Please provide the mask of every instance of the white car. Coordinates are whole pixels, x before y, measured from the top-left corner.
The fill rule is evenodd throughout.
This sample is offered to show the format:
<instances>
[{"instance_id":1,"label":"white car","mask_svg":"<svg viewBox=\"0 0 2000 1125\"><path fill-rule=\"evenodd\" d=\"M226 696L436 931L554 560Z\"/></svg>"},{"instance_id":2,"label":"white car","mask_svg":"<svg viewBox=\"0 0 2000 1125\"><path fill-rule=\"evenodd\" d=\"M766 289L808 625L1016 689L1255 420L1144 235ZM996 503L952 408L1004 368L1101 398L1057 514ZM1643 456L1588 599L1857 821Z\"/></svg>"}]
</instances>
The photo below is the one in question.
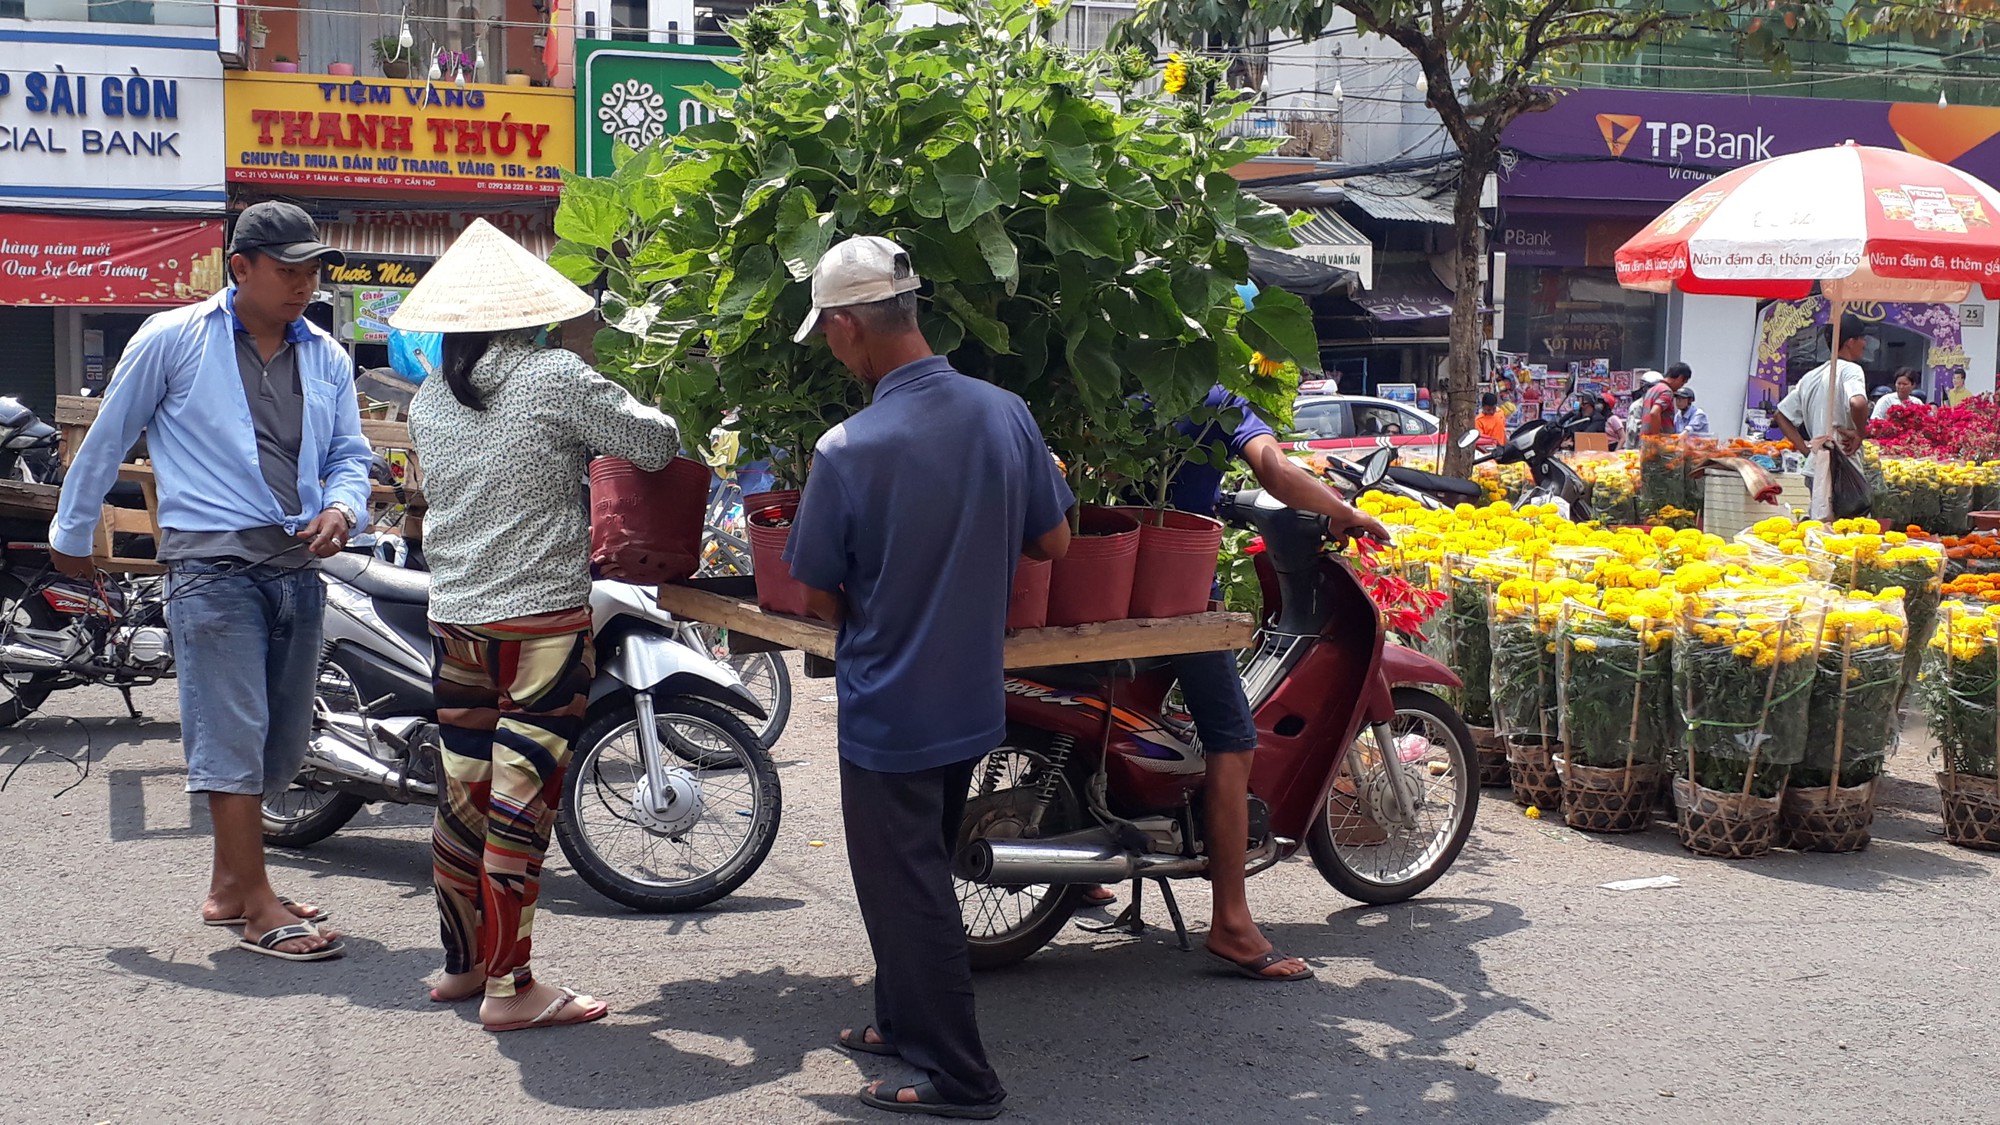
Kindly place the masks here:
<instances>
[{"instance_id":1,"label":"white car","mask_svg":"<svg viewBox=\"0 0 2000 1125\"><path fill-rule=\"evenodd\" d=\"M1393 445L1434 445L1442 426L1436 416L1406 404L1376 397L1327 394L1302 394L1295 402L1293 427L1304 439L1293 443L1293 449L1345 449L1373 447L1386 438Z\"/></svg>"}]
</instances>

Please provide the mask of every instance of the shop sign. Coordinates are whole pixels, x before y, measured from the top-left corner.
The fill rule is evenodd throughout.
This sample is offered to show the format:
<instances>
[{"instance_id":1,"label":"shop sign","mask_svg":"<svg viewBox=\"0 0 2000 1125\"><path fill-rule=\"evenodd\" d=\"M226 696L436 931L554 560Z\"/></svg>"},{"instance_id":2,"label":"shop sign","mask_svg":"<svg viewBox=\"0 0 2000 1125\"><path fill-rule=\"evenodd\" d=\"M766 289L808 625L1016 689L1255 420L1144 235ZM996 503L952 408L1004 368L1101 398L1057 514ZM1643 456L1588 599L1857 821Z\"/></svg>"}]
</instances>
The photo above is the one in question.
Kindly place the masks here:
<instances>
[{"instance_id":1,"label":"shop sign","mask_svg":"<svg viewBox=\"0 0 2000 1125\"><path fill-rule=\"evenodd\" d=\"M322 271L322 283L329 284L359 286L387 286L407 288L415 285L428 270L431 264L430 260L392 257L366 257L350 254L343 265L326 265Z\"/></svg>"},{"instance_id":2,"label":"shop sign","mask_svg":"<svg viewBox=\"0 0 2000 1125\"><path fill-rule=\"evenodd\" d=\"M1824 331L1831 312L1826 297L1816 296L1792 301L1771 301L1758 312L1758 335L1753 371L1746 390L1746 410L1769 412L1791 390L1791 344L1806 330ZM1950 369L1968 365L1960 307L1952 304L1859 302L1848 305L1846 311L1870 324L1905 330L1922 340L1924 348L1918 391L1928 396L1950 385Z\"/></svg>"},{"instance_id":3,"label":"shop sign","mask_svg":"<svg viewBox=\"0 0 2000 1125\"><path fill-rule=\"evenodd\" d=\"M618 145L636 149L714 119L714 110L690 95L685 88L709 83L720 89L734 89L740 81L717 65L717 60L732 61L740 54L735 48L584 40L577 43L576 126L578 171L586 175L609 175Z\"/></svg>"},{"instance_id":4,"label":"shop sign","mask_svg":"<svg viewBox=\"0 0 2000 1125\"><path fill-rule=\"evenodd\" d=\"M1852 142L1907 151L1950 164L1990 183L2000 179L2000 113L1989 107L1855 101L1740 94L1710 94L1585 88L1563 94L1551 110L1523 116L1508 126L1502 140L1518 159L1501 181L1501 196L1671 202L1717 175L1761 159Z\"/></svg>"},{"instance_id":5,"label":"shop sign","mask_svg":"<svg viewBox=\"0 0 2000 1125\"><path fill-rule=\"evenodd\" d=\"M357 343L387 343L390 327L388 322L400 306L409 290L397 287L356 288L352 294L352 338Z\"/></svg>"},{"instance_id":6,"label":"shop sign","mask_svg":"<svg viewBox=\"0 0 2000 1125\"><path fill-rule=\"evenodd\" d=\"M145 34L107 33L103 24L0 21L0 206L10 209L135 210L221 214L228 197L222 185L223 144L213 116L221 98L222 72L213 31L164 27L132 28Z\"/></svg>"},{"instance_id":7,"label":"shop sign","mask_svg":"<svg viewBox=\"0 0 2000 1125\"><path fill-rule=\"evenodd\" d=\"M227 176L231 182L299 189L328 194L365 193L373 195L488 194L552 197L560 193L562 175L572 166L575 148L571 92L528 88L453 85L386 79L335 80L321 76L231 72L225 85Z\"/></svg>"},{"instance_id":8,"label":"shop sign","mask_svg":"<svg viewBox=\"0 0 2000 1125\"><path fill-rule=\"evenodd\" d=\"M222 243L224 220L172 219L157 220L84 218L13 213L0 226L0 305L45 306L101 305L118 306L171 306L191 303L211 295L225 284Z\"/></svg>"}]
</instances>

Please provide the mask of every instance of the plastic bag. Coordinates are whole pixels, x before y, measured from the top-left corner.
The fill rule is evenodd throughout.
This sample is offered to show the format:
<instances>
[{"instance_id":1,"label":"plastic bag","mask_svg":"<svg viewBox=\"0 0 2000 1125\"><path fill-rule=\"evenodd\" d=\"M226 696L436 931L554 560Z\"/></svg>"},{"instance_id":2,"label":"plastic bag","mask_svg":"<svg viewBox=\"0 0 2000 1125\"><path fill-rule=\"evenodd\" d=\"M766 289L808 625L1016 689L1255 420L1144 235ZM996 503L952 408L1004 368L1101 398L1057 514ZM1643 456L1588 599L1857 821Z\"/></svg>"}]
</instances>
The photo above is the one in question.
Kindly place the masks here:
<instances>
[{"instance_id":1,"label":"plastic bag","mask_svg":"<svg viewBox=\"0 0 2000 1125\"><path fill-rule=\"evenodd\" d=\"M1536 578L1532 567L1524 567L1522 573L1497 584L1490 599L1491 691L1494 730L1505 735L1553 740L1559 733L1558 684L1555 637L1563 600L1561 594Z\"/></svg>"},{"instance_id":2,"label":"plastic bag","mask_svg":"<svg viewBox=\"0 0 2000 1125\"><path fill-rule=\"evenodd\" d=\"M1925 647L1925 669L1918 685L1947 771L1994 778L2000 757L2000 733L1995 732L2000 716L2000 610L2000 605L1978 606L1953 601L1942 606L1937 629Z\"/></svg>"},{"instance_id":3,"label":"plastic bag","mask_svg":"<svg viewBox=\"0 0 2000 1125\"><path fill-rule=\"evenodd\" d=\"M1560 732L1569 762L1602 769L1662 763L1676 739L1676 726L1672 718L1672 621L1653 621L1641 616L1615 617L1572 600L1564 605L1557 641Z\"/></svg>"},{"instance_id":4,"label":"plastic bag","mask_svg":"<svg viewBox=\"0 0 2000 1125\"><path fill-rule=\"evenodd\" d=\"M1790 767L1804 758L1807 718L1828 588L1807 583L1783 588L1715 589L1683 597L1673 648L1674 698L1685 728L1682 751L1672 758L1675 770L1705 788L1772 798L1781 790Z\"/></svg>"},{"instance_id":5,"label":"plastic bag","mask_svg":"<svg viewBox=\"0 0 2000 1125\"><path fill-rule=\"evenodd\" d=\"M1834 597L1827 605L1808 718L1805 756L1793 770L1789 784L1801 788L1821 788L1838 779L1839 787L1857 786L1879 775L1897 736L1897 719L1908 634L1903 606L1899 598L1878 599L1863 594Z\"/></svg>"},{"instance_id":6,"label":"plastic bag","mask_svg":"<svg viewBox=\"0 0 2000 1125\"><path fill-rule=\"evenodd\" d=\"M406 332L391 328L387 344L391 366L397 373L413 382L420 383L440 369L442 362L442 334L434 332Z\"/></svg>"}]
</instances>

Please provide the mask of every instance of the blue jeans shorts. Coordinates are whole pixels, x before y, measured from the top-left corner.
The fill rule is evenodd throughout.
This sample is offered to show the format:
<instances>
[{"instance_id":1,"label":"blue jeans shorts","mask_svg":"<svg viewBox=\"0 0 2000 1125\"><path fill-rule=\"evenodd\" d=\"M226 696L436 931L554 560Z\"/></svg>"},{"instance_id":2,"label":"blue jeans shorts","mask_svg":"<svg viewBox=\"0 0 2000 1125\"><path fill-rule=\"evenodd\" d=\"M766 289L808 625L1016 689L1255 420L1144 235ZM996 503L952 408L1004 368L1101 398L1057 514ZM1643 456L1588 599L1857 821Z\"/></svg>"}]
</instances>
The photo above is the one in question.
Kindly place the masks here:
<instances>
[{"instance_id":1,"label":"blue jeans shorts","mask_svg":"<svg viewBox=\"0 0 2000 1125\"><path fill-rule=\"evenodd\" d=\"M282 792L300 771L310 735L323 629L324 586L317 569L286 569L227 560L181 560L169 564L166 613L173 643L181 709L182 736L188 767L187 791L255 795Z\"/></svg>"},{"instance_id":2,"label":"blue jeans shorts","mask_svg":"<svg viewBox=\"0 0 2000 1125\"><path fill-rule=\"evenodd\" d=\"M1253 714L1243 688L1236 653L1229 651L1177 655L1170 658L1178 675L1183 700L1193 719L1204 754L1242 753L1255 750L1259 742Z\"/></svg>"}]
</instances>

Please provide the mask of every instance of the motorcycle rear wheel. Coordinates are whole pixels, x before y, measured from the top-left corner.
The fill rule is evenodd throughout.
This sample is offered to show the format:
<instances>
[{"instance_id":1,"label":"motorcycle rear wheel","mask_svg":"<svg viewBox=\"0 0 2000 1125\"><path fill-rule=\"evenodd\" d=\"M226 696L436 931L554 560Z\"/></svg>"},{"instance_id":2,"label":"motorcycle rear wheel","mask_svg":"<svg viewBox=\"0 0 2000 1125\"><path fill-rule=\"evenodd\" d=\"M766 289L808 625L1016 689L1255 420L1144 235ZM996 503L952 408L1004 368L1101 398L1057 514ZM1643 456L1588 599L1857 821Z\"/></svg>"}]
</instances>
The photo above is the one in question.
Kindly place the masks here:
<instances>
[{"instance_id":1,"label":"motorcycle rear wheel","mask_svg":"<svg viewBox=\"0 0 2000 1125\"><path fill-rule=\"evenodd\" d=\"M654 701L662 747L672 782L693 794L696 809L687 824L662 825L658 819L677 815L671 806L649 819L639 811L645 774L638 741L636 711L628 695L596 717L576 739L555 828L566 856L584 881L608 898L643 913L693 910L732 894L758 869L773 845L781 817L782 797L778 769L750 730L736 713L710 702L685 696L660 696Z\"/></svg>"},{"instance_id":2,"label":"motorcycle rear wheel","mask_svg":"<svg viewBox=\"0 0 2000 1125\"><path fill-rule=\"evenodd\" d=\"M972 969L993 969L1021 962L1053 940L1081 904L1085 887L1078 885L1039 885L1027 887L996 887L955 878ZM974 770L957 846L961 850L978 835L997 834L994 838L1020 838L1035 801L1042 772L1050 767L1041 751L1010 743L992 751ZM1040 835L1055 835L1084 827L1070 782L1064 779L1043 820Z\"/></svg>"},{"instance_id":3,"label":"motorcycle rear wheel","mask_svg":"<svg viewBox=\"0 0 2000 1125\"><path fill-rule=\"evenodd\" d=\"M1477 769L1470 732L1457 712L1436 694L1413 688L1393 689L1395 716L1390 725L1399 745L1395 758L1402 759L1401 745L1414 735L1424 742L1410 744L1424 755L1401 766L1421 783L1423 800L1412 826L1386 824L1362 793L1383 793L1385 756L1376 751L1371 733L1364 730L1345 754L1343 767L1306 838L1313 864L1332 887L1349 897L1375 906L1401 902L1420 894L1445 873L1460 853L1471 830L1478 802Z\"/></svg>"},{"instance_id":4,"label":"motorcycle rear wheel","mask_svg":"<svg viewBox=\"0 0 2000 1125\"><path fill-rule=\"evenodd\" d=\"M27 586L17 575L0 573L0 641L14 628L23 626L43 631L56 631L64 627L63 616L40 597L26 598ZM0 729L12 727L39 709L61 680L61 673L38 672L25 674L11 673L0 675Z\"/></svg>"}]
</instances>

